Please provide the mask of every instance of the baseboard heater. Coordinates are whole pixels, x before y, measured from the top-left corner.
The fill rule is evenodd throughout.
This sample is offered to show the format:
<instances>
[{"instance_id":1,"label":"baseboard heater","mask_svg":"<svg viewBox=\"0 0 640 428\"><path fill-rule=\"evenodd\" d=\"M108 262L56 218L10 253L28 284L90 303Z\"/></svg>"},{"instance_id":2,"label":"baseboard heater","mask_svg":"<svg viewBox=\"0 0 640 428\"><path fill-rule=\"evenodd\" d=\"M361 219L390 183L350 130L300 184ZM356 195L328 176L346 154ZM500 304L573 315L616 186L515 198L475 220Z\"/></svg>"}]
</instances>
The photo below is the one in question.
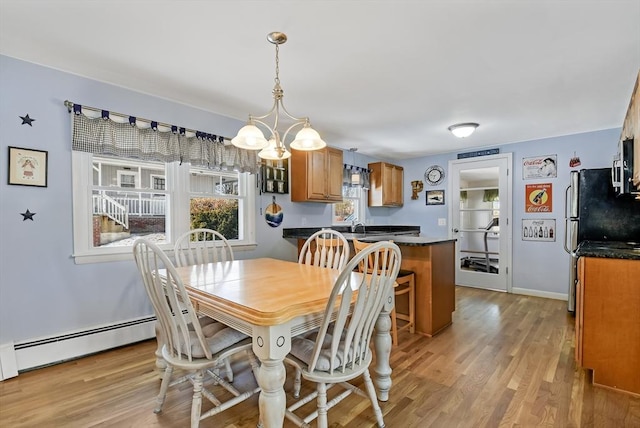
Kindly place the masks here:
<instances>
[{"instance_id":1,"label":"baseboard heater","mask_svg":"<svg viewBox=\"0 0 640 428\"><path fill-rule=\"evenodd\" d=\"M142 318L100 327L19 343L14 344L17 371L22 372L74 359L102 351L126 345L155 337L155 316Z\"/></svg>"}]
</instances>

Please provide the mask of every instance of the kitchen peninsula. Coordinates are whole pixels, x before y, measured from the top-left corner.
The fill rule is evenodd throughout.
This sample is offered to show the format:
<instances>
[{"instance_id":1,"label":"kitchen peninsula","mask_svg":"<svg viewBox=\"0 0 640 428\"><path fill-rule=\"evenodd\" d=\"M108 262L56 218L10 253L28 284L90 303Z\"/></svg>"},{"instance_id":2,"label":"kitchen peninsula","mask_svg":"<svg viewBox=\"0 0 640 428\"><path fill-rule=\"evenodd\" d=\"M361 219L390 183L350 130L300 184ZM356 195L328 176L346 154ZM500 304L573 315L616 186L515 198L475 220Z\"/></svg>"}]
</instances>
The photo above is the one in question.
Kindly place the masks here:
<instances>
[{"instance_id":1,"label":"kitchen peninsula","mask_svg":"<svg viewBox=\"0 0 640 428\"><path fill-rule=\"evenodd\" d=\"M576 316L576 336L575 359L580 367L593 370L592 382L595 384L640 396L640 290L637 279L640 275L640 247L637 243L623 242L583 241L577 249L578 261L578 274Z\"/></svg>"},{"instance_id":2,"label":"kitchen peninsula","mask_svg":"<svg viewBox=\"0 0 640 428\"><path fill-rule=\"evenodd\" d=\"M416 280L416 306L415 310L416 320L416 333L428 336L434 336L452 323L452 313L455 309L455 270L454 266L455 254L455 239L439 238L432 238L419 236L419 227L409 226L368 226L365 233L350 233L348 228L333 227L333 229L342 232L349 241L356 239L363 242L376 242L384 240L391 240L399 246L402 254L402 269L412 270L415 274ZM294 229L283 229L283 238L297 240L298 253L308 237L322 228L296 228ZM398 302L397 306L398 312L406 312L406 302Z\"/></svg>"}]
</instances>

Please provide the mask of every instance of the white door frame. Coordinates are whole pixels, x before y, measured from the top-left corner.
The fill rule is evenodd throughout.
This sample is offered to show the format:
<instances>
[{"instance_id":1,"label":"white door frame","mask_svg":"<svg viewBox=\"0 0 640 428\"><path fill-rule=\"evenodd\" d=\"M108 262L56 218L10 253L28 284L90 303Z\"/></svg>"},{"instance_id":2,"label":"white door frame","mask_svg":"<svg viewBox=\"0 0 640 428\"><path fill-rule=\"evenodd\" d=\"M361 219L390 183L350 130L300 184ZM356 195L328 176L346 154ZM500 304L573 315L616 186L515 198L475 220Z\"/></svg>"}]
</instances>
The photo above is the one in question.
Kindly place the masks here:
<instances>
[{"instance_id":1,"label":"white door frame","mask_svg":"<svg viewBox=\"0 0 640 428\"><path fill-rule=\"evenodd\" d=\"M506 163L506 171L499 171L503 182L499 183L500 189L500 221L499 246L500 250L499 261L499 271L498 275L502 276L499 282L502 286L504 280L505 291L511 294L512 290L512 207L513 192L512 187L512 173L513 169L512 158L512 152L493 155L453 160L449 161L449 173L451 178L448 182L448 190L451 202L448 208L449 226L449 239L458 239L458 231L460 219L459 202L460 193L459 176L454 178L454 169L467 166L472 170L475 164L479 167L496 166L504 169ZM456 284L461 285L491 289L486 283L497 274L478 272L478 285L470 284L466 274L464 283L460 283L460 254L459 241L456 241L456 249L455 253L456 259Z\"/></svg>"}]
</instances>

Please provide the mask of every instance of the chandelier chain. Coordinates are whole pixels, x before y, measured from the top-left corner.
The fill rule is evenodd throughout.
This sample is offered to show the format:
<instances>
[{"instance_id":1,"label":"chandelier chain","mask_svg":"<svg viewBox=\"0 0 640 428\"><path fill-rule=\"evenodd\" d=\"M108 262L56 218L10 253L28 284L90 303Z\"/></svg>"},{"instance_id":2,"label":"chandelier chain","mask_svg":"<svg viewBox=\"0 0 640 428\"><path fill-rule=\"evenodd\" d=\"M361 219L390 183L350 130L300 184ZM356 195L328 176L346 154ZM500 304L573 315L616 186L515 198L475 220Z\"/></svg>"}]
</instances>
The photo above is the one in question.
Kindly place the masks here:
<instances>
[{"instance_id":1,"label":"chandelier chain","mask_svg":"<svg viewBox=\"0 0 640 428\"><path fill-rule=\"evenodd\" d=\"M267 35L267 40L275 45L275 68L274 87L272 92L274 101L272 107L266 114L259 116L249 115L249 120L245 126L239 130L237 135L231 140L232 144L238 147L250 150L261 150L258 156L264 159L285 159L291 156L284 143L290 132L296 128L301 128L295 135L294 139L291 143L291 148L305 151L318 150L326 146L325 142L321 139L317 131L312 128L308 117L299 118L292 115L287 111L283 103L284 92L280 84L279 71L279 45L286 42L287 38L285 34L280 32L273 32ZM278 130L281 113L293 122L284 132L282 136ZM265 120L273 116L274 125L269 125ZM267 136L257 125L268 131Z\"/></svg>"},{"instance_id":2,"label":"chandelier chain","mask_svg":"<svg viewBox=\"0 0 640 428\"><path fill-rule=\"evenodd\" d=\"M275 64L276 62L275 73L276 73L274 81L278 85L280 84L279 73L279 44L275 44L276 49Z\"/></svg>"}]
</instances>

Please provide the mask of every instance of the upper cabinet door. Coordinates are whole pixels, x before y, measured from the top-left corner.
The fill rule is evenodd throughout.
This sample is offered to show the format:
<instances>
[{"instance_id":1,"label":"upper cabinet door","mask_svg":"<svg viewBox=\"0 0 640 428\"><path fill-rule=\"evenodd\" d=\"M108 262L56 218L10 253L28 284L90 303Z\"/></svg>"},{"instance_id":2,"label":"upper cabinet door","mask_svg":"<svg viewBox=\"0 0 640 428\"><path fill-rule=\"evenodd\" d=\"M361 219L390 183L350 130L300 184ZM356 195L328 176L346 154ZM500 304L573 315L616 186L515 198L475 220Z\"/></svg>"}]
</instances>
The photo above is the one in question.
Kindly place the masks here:
<instances>
[{"instance_id":1,"label":"upper cabinet door","mask_svg":"<svg viewBox=\"0 0 640 428\"><path fill-rule=\"evenodd\" d=\"M370 177L369 206L374 207L384 206L389 207L397 207L403 205L403 168L399 166L383 162L370 163L368 166L372 171Z\"/></svg>"},{"instance_id":2,"label":"upper cabinet door","mask_svg":"<svg viewBox=\"0 0 640 428\"><path fill-rule=\"evenodd\" d=\"M330 201L342 201L343 197L342 195L343 175L343 152L337 149L329 148L327 151L327 155L328 167L327 165L328 174L326 174L327 186L327 196Z\"/></svg>"},{"instance_id":3,"label":"upper cabinet door","mask_svg":"<svg viewBox=\"0 0 640 428\"><path fill-rule=\"evenodd\" d=\"M330 203L342 200L342 168L343 152L338 149L328 147L319 150L309 151L292 150L291 165L291 201L296 202L319 202Z\"/></svg>"}]
</instances>

